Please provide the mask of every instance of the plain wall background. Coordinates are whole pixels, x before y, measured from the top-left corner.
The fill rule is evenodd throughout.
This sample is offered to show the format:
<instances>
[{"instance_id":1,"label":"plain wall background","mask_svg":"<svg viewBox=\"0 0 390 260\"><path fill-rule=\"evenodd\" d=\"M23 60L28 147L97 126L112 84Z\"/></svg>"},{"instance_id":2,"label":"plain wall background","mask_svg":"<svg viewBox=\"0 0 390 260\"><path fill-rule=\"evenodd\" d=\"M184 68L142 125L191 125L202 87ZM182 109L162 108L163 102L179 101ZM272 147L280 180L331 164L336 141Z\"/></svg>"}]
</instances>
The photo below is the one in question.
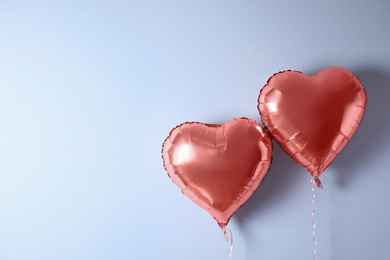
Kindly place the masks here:
<instances>
[{"instance_id":1,"label":"plain wall background","mask_svg":"<svg viewBox=\"0 0 390 260\"><path fill-rule=\"evenodd\" d=\"M360 78L368 93L368 104L363 122L350 143L321 177L325 190L317 191L315 222L317 226L318 259L365 259L390 260L390 173L390 4L388 0L365 1L361 0L248 1L17 1L3 0L0 4L0 260L105 259L229 259L229 247L216 223L209 214L195 205L171 182L162 166L161 145L172 128L185 121L198 121L206 123L223 123L234 117L244 116L260 121L257 109L257 99L260 89L275 72L288 69L298 70L310 75L330 66L345 67ZM238 210L229 224L234 236L233 260L269 259L312 259L313 250L311 216L312 211L310 177L303 167L297 165L275 144L274 160L269 173L254 195Z\"/></svg>"}]
</instances>

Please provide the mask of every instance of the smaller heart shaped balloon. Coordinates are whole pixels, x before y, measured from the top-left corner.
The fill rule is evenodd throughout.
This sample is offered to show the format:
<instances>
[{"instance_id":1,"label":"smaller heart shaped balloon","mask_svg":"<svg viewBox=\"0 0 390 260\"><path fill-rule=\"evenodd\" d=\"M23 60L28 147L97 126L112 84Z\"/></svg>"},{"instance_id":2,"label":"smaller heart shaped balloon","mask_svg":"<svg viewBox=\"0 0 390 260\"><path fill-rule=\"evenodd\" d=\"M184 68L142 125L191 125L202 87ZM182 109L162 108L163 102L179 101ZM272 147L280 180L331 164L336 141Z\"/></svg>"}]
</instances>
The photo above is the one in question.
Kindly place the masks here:
<instances>
[{"instance_id":1,"label":"smaller heart shaped balloon","mask_svg":"<svg viewBox=\"0 0 390 260\"><path fill-rule=\"evenodd\" d=\"M300 72L294 71L286 71L278 73L271 77L260 93L258 107L263 123L271 135L292 158L297 163L305 167L308 172L318 181L318 178L351 139L361 122L366 105L366 93L358 78L344 68L333 67L324 70L310 77Z\"/></svg>"},{"instance_id":2,"label":"smaller heart shaped balloon","mask_svg":"<svg viewBox=\"0 0 390 260\"><path fill-rule=\"evenodd\" d=\"M223 229L237 209L249 198L259 185L269 168L272 156L272 143L270 137L256 121L245 118L235 118L222 125L205 124L194 122L187 122L173 129L163 144L162 156L165 168L173 182L181 189L183 193L196 204L210 213Z\"/></svg>"}]
</instances>

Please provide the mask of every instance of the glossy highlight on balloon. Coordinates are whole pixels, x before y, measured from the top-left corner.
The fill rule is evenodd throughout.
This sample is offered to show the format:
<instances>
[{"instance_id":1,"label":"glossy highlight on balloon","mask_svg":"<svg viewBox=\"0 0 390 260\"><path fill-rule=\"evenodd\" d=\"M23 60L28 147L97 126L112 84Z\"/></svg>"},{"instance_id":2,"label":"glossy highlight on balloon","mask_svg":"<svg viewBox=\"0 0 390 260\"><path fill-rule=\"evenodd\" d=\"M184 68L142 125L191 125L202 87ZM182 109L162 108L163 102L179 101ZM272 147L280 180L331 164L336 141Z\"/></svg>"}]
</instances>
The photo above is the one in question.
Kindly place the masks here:
<instances>
[{"instance_id":1,"label":"glossy highlight on balloon","mask_svg":"<svg viewBox=\"0 0 390 260\"><path fill-rule=\"evenodd\" d=\"M275 141L279 143L283 150L290 155L295 162L303 166L315 179L318 186L320 183L318 178L351 139L360 124L365 110L367 99L366 93L358 78L346 69L338 67L332 67L319 72L311 77L300 72L294 71L286 71L277 73L270 78L267 83L261 90L258 101L258 107L263 123Z\"/></svg>"},{"instance_id":2,"label":"glossy highlight on balloon","mask_svg":"<svg viewBox=\"0 0 390 260\"><path fill-rule=\"evenodd\" d=\"M259 185L269 168L272 158L272 141L260 124L253 120L245 118L235 118L222 125L210 124L204 124L196 122L186 122L173 129L163 144L162 155L164 166L169 176L185 195L197 205L210 213L222 229L226 227L230 219L236 211L253 193Z\"/></svg>"}]
</instances>

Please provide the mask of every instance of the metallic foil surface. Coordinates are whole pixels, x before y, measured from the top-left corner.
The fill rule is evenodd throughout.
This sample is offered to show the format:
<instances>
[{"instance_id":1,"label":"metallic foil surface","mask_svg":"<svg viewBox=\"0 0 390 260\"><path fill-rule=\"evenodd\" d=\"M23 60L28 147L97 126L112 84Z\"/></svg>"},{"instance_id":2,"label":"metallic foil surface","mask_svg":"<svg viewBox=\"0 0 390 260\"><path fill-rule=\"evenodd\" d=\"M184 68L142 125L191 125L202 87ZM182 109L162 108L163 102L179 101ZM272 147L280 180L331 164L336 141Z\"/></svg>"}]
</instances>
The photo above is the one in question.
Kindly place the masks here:
<instances>
[{"instance_id":1,"label":"metallic foil surface","mask_svg":"<svg viewBox=\"0 0 390 260\"><path fill-rule=\"evenodd\" d=\"M296 71L288 71L280 72L272 76L261 90L258 101L258 108L264 125L274 139L292 158L295 162L303 166L314 177L319 177L332 161L342 150L349 141L359 126L365 110L367 99L366 93L358 78L344 68L332 67L319 72L311 77Z\"/></svg>"},{"instance_id":2,"label":"metallic foil surface","mask_svg":"<svg viewBox=\"0 0 390 260\"><path fill-rule=\"evenodd\" d=\"M185 195L197 205L209 212L218 223L221 228L225 227L232 216L236 211L253 193L259 185L269 168L272 158L272 141L260 124L253 120L245 118L235 118L222 125L206 124L194 122L186 122L173 129L163 144L162 155L164 166L169 176Z\"/></svg>"}]
</instances>

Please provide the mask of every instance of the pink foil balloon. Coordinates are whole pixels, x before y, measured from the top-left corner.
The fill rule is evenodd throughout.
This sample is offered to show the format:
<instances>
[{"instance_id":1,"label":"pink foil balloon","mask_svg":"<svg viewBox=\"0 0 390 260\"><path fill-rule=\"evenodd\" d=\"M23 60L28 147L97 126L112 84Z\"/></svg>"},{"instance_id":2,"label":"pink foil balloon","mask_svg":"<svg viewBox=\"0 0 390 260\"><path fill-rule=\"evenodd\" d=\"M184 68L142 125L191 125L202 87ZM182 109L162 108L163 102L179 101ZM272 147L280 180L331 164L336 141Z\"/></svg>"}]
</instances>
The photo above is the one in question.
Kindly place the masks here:
<instances>
[{"instance_id":1,"label":"pink foil balloon","mask_svg":"<svg viewBox=\"0 0 390 260\"><path fill-rule=\"evenodd\" d=\"M305 167L308 172L316 179L317 185L321 185L318 178L345 146L351 138L359 126L366 106L366 93L358 78L344 68L332 67L319 72L311 77L296 71L285 71L273 75L262 89L258 101L258 108L264 125L271 135L292 158L295 162Z\"/></svg>"},{"instance_id":2,"label":"pink foil balloon","mask_svg":"<svg viewBox=\"0 0 390 260\"><path fill-rule=\"evenodd\" d=\"M270 137L256 121L245 118L237 118L229 121L223 125L205 124L194 122L187 122L173 129L163 144L162 156L165 168L173 182L181 189L184 194L200 207L208 211L218 223L221 228L225 227L236 210L249 198L259 185L269 168L272 158L272 143Z\"/></svg>"}]
</instances>

